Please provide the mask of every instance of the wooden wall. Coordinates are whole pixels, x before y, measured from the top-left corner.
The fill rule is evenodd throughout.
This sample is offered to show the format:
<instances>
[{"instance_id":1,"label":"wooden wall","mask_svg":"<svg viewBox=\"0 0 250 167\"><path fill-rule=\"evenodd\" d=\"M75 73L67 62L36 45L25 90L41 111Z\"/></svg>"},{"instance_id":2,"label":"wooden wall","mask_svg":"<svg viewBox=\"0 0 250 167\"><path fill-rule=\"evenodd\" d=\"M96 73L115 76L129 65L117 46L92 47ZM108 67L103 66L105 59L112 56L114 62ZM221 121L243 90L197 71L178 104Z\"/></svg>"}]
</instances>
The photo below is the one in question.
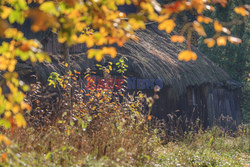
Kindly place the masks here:
<instances>
[{"instance_id":1,"label":"wooden wall","mask_svg":"<svg viewBox=\"0 0 250 167\"><path fill-rule=\"evenodd\" d=\"M201 86L188 87L185 93L181 96L177 98L173 98L174 94L170 87L164 88L159 92L160 99L155 102L153 114L161 119L168 120L169 114L177 115L176 117L182 116L183 119L188 119L188 121L192 121L194 124L199 118L200 122L198 123L204 127L212 126L216 124L218 125L222 125L223 127L234 128L241 123L240 104L239 98L240 94L240 89L231 90L224 88L218 88L211 86L213 85L205 84Z\"/></svg>"}]
</instances>

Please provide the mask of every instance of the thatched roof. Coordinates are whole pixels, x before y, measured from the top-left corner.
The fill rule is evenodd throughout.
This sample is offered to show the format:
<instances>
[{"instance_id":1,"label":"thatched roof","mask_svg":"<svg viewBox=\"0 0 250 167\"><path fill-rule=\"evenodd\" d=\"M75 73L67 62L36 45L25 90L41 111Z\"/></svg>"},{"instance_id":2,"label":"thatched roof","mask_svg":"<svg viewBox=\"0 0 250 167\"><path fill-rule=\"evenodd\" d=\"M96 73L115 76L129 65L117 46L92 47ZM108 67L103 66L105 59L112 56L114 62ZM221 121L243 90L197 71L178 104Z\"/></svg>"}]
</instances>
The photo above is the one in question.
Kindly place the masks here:
<instances>
[{"instance_id":1,"label":"thatched roof","mask_svg":"<svg viewBox=\"0 0 250 167\"><path fill-rule=\"evenodd\" d=\"M203 54L195 48L191 48L197 53L198 57L196 61L185 62L177 60L177 56L180 51L184 50L186 46L185 44L173 43L169 40L171 36L162 31L158 30L157 24L148 24L146 30L142 30L135 32L140 39L137 41L129 41L122 48L118 48L118 56L124 56L128 58L128 62L129 70L136 76L141 78L162 79L165 85L172 87L177 94L182 93L188 87L209 83L210 84L219 84L229 79L228 74L216 65ZM53 56L52 58L52 64L40 63L35 65L24 63L17 65L17 70L21 73L25 72L24 68L29 71L35 71L41 81L46 81L50 72L55 71L63 73L64 69L61 63L63 60L62 56ZM71 55L71 66L78 71L84 71L88 67L94 67L96 62L87 59L85 53L80 55Z\"/></svg>"},{"instance_id":2,"label":"thatched roof","mask_svg":"<svg viewBox=\"0 0 250 167\"><path fill-rule=\"evenodd\" d=\"M127 42L123 48L119 49L119 54L127 57L130 59L129 64L129 68L131 68L143 78L159 78L163 80L165 85L168 85L172 87L179 93L183 92L187 86L191 86L200 85L206 83L215 84L219 84L220 82L228 80L229 78L228 74L216 65L203 54L195 48L191 48L197 53L198 57L196 61L185 62L177 60L177 56L180 51L185 50L185 44L173 43L170 40L170 35L169 35L162 31L158 30L157 24L152 24L148 25L146 30L139 31L136 33L139 38L138 42L132 41Z\"/></svg>"}]
</instances>

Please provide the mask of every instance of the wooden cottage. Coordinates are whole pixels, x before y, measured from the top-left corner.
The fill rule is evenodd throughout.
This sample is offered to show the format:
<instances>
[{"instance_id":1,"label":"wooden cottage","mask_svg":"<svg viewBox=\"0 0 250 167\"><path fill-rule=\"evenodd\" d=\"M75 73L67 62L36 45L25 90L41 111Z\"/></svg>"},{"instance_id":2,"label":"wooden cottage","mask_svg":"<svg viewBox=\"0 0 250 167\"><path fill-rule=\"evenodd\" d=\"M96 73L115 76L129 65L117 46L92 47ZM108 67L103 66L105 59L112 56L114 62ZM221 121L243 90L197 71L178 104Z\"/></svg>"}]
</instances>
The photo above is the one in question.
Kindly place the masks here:
<instances>
[{"instance_id":1,"label":"wooden cottage","mask_svg":"<svg viewBox=\"0 0 250 167\"><path fill-rule=\"evenodd\" d=\"M155 103L152 114L162 119L167 119L168 115L172 113L176 113L180 115L185 115L194 121L199 118L203 126L207 127L224 120L233 119L229 124L237 125L241 123L240 104L239 98L241 85L235 81L231 80L227 73L220 68L195 48L192 48L198 56L197 61L184 62L177 59L178 53L186 48L185 44L173 43L169 40L171 36L162 31L159 31L156 24L152 23L147 25L147 29L135 32L139 39L138 41L129 41L121 48L117 48L118 53L118 57L125 56L128 60L128 71L127 76L134 77L137 79L158 79L162 81L162 88L158 94L160 98ZM46 51L52 55L52 64L40 63L35 66L25 63L18 63L17 68L23 79L32 74L36 74L40 80L46 81L51 71L55 71L63 73L63 67L61 63L62 57L55 55L60 55L63 51L62 45L57 42L56 35L49 32L42 42ZM70 48L71 60L71 67L79 71L83 71L88 67L94 68L95 61L87 59L83 52L86 52L86 47L80 44ZM141 90L150 95L154 94L152 87ZM108 61L108 57L101 62ZM140 88L135 88L135 90L140 90Z\"/></svg>"}]
</instances>

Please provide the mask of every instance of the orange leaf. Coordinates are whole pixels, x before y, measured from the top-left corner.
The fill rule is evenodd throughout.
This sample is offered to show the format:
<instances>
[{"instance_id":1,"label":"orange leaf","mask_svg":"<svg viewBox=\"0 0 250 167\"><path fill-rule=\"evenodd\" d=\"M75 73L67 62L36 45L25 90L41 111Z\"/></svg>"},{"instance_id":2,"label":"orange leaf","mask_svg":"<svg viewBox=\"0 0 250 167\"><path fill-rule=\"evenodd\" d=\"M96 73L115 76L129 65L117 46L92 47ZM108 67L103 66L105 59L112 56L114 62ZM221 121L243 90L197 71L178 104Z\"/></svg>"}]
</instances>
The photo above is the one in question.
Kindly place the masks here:
<instances>
[{"instance_id":1,"label":"orange leaf","mask_svg":"<svg viewBox=\"0 0 250 167\"><path fill-rule=\"evenodd\" d=\"M240 15L245 16L249 15L249 13L245 8L241 7L238 7L234 8L235 13L239 14Z\"/></svg>"},{"instance_id":2,"label":"orange leaf","mask_svg":"<svg viewBox=\"0 0 250 167\"><path fill-rule=\"evenodd\" d=\"M215 31L220 32L222 31L223 26L217 21L214 22L214 27Z\"/></svg>"},{"instance_id":3,"label":"orange leaf","mask_svg":"<svg viewBox=\"0 0 250 167\"><path fill-rule=\"evenodd\" d=\"M174 42L178 42L178 40L179 40L177 35L173 35L172 37L171 35L171 41Z\"/></svg>"},{"instance_id":4,"label":"orange leaf","mask_svg":"<svg viewBox=\"0 0 250 167\"><path fill-rule=\"evenodd\" d=\"M219 3L222 7L225 7L227 3L227 0L212 0L212 3L217 4L215 3Z\"/></svg>"},{"instance_id":5,"label":"orange leaf","mask_svg":"<svg viewBox=\"0 0 250 167\"><path fill-rule=\"evenodd\" d=\"M171 35L171 41L174 42L180 42L180 43L184 42L185 39L184 36L173 35L172 37Z\"/></svg>"},{"instance_id":6,"label":"orange leaf","mask_svg":"<svg viewBox=\"0 0 250 167\"><path fill-rule=\"evenodd\" d=\"M176 25L174 21L175 20L169 19L164 21L160 24L159 24L158 28L160 29L158 30L164 30L168 33L171 33L174 28Z\"/></svg>"},{"instance_id":7,"label":"orange leaf","mask_svg":"<svg viewBox=\"0 0 250 167\"><path fill-rule=\"evenodd\" d=\"M23 43L19 48L21 51L26 52L30 50L30 47L28 43Z\"/></svg>"},{"instance_id":8,"label":"orange leaf","mask_svg":"<svg viewBox=\"0 0 250 167\"><path fill-rule=\"evenodd\" d=\"M198 22L202 23L204 19L202 16L198 16L197 19Z\"/></svg>"},{"instance_id":9,"label":"orange leaf","mask_svg":"<svg viewBox=\"0 0 250 167\"><path fill-rule=\"evenodd\" d=\"M226 37L224 36L217 38L217 45L220 46L226 46Z\"/></svg>"},{"instance_id":10,"label":"orange leaf","mask_svg":"<svg viewBox=\"0 0 250 167\"><path fill-rule=\"evenodd\" d=\"M193 52L189 50L184 50L186 51L182 51L180 54L179 52L178 59L182 61L182 60L186 61L195 60L197 59L197 57L196 53Z\"/></svg>"},{"instance_id":11,"label":"orange leaf","mask_svg":"<svg viewBox=\"0 0 250 167\"><path fill-rule=\"evenodd\" d=\"M215 40L212 38L208 38L204 40L204 43L207 44L208 47L210 48L214 46L215 44Z\"/></svg>"},{"instance_id":12,"label":"orange leaf","mask_svg":"<svg viewBox=\"0 0 250 167\"><path fill-rule=\"evenodd\" d=\"M212 22L214 20L208 17L204 17L203 22L206 24L208 24Z\"/></svg>"},{"instance_id":13,"label":"orange leaf","mask_svg":"<svg viewBox=\"0 0 250 167\"><path fill-rule=\"evenodd\" d=\"M7 153L5 152L3 154L2 152L1 158L2 163L3 162L7 162Z\"/></svg>"}]
</instances>

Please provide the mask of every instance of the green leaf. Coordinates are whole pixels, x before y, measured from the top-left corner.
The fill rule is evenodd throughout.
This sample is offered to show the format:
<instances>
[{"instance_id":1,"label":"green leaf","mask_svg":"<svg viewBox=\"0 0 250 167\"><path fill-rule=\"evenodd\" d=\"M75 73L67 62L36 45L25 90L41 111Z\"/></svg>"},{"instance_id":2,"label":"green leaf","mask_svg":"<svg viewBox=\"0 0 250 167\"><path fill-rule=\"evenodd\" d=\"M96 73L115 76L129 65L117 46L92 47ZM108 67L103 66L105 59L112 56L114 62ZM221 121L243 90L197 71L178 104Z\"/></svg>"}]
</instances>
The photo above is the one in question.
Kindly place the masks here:
<instances>
[{"instance_id":1,"label":"green leaf","mask_svg":"<svg viewBox=\"0 0 250 167\"><path fill-rule=\"evenodd\" d=\"M47 1L49 2L45 2L38 8L41 10L47 13L57 16L59 16L59 12L57 10L53 1Z\"/></svg>"},{"instance_id":2,"label":"green leaf","mask_svg":"<svg viewBox=\"0 0 250 167\"><path fill-rule=\"evenodd\" d=\"M17 11L12 11L9 16L9 21L11 24L15 22L17 19L19 15L19 12Z\"/></svg>"},{"instance_id":3,"label":"green leaf","mask_svg":"<svg viewBox=\"0 0 250 167\"><path fill-rule=\"evenodd\" d=\"M6 129L9 129L11 127L11 123L8 121L4 119L0 119L0 126L2 126Z\"/></svg>"}]
</instances>

